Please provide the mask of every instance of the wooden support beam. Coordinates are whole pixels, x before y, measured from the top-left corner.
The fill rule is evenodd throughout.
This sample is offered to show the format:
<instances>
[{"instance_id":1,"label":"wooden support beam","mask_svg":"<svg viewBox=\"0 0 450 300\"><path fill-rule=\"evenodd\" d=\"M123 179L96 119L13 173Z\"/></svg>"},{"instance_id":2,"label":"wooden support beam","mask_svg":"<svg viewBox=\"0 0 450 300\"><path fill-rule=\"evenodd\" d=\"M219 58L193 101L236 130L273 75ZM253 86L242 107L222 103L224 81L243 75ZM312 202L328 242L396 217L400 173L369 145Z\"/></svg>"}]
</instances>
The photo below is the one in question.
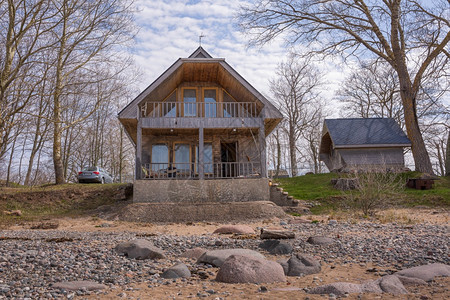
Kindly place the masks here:
<instances>
[{"instance_id":1,"label":"wooden support beam","mask_svg":"<svg viewBox=\"0 0 450 300\"><path fill-rule=\"evenodd\" d=\"M259 149L260 153L261 169L261 177L263 178L267 178L267 174L266 155L266 145L265 130L264 123L263 121L259 128ZM264 117L264 108L261 113L262 117Z\"/></svg>"},{"instance_id":2,"label":"wooden support beam","mask_svg":"<svg viewBox=\"0 0 450 300\"><path fill-rule=\"evenodd\" d=\"M135 164L136 168L135 173L135 179L137 180L142 179L142 175L141 177L142 171L142 120L140 116L140 111L138 106L138 115L137 134L136 145Z\"/></svg>"},{"instance_id":3,"label":"wooden support beam","mask_svg":"<svg viewBox=\"0 0 450 300\"><path fill-rule=\"evenodd\" d=\"M198 158L198 165L199 179L202 180L204 179L204 131L203 127L200 127L199 130L199 143L198 147L199 151Z\"/></svg>"}]
</instances>

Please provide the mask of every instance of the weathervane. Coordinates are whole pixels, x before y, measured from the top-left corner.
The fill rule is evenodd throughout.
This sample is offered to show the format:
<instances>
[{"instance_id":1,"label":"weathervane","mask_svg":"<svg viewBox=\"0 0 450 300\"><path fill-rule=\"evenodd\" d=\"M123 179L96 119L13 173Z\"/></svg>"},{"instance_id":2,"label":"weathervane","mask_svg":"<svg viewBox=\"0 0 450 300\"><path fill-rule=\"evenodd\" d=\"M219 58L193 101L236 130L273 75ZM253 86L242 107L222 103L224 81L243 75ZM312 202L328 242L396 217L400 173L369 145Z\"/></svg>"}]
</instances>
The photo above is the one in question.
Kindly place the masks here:
<instances>
[{"instance_id":1,"label":"weathervane","mask_svg":"<svg viewBox=\"0 0 450 300\"><path fill-rule=\"evenodd\" d=\"M201 48L201 42L203 37L207 37L202 34L204 33L201 33L199 37L199 45Z\"/></svg>"}]
</instances>

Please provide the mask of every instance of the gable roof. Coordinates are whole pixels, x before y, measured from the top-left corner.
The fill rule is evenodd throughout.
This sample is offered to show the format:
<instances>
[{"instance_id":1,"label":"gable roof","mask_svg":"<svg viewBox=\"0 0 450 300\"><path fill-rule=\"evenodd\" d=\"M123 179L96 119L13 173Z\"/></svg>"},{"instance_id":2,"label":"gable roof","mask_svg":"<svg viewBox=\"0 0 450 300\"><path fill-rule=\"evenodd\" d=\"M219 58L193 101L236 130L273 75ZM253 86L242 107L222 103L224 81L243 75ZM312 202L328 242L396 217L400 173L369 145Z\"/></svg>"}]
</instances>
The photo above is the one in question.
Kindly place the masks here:
<instances>
[{"instance_id":1,"label":"gable roof","mask_svg":"<svg viewBox=\"0 0 450 300\"><path fill-rule=\"evenodd\" d=\"M264 107L263 113L263 117L265 121L266 135L270 133L282 119L282 115L275 106L260 93L227 63L224 58L214 58L207 52L202 47L198 47L188 58L180 58L174 62L171 66L124 108L118 114L119 120L132 135L137 123L137 113L139 104L145 101L161 101L183 82L214 82L220 85L231 95L236 99L247 102L255 101L260 108Z\"/></svg>"},{"instance_id":2,"label":"gable roof","mask_svg":"<svg viewBox=\"0 0 450 300\"><path fill-rule=\"evenodd\" d=\"M383 146L388 147L393 147L395 146L408 147L412 144L403 131L394 119L390 118L347 118L345 119L325 119L322 142L323 142L326 135L328 133L334 148L374 147L379 147Z\"/></svg>"}]
</instances>

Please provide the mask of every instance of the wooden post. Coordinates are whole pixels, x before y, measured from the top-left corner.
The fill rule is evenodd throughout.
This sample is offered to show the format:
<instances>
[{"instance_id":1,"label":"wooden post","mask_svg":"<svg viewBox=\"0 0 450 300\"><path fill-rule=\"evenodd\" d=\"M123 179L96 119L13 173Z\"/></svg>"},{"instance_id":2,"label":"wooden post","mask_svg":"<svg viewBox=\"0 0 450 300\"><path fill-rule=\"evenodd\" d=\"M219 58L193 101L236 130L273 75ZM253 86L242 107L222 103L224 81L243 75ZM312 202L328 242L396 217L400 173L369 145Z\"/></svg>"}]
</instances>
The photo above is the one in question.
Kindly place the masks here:
<instances>
[{"instance_id":1,"label":"wooden post","mask_svg":"<svg viewBox=\"0 0 450 300\"><path fill-rule=\"evenodd\" d=\"M265 133L264 122L263 124L259 129L259 141L261 168L261 177L263 178L267 178L266 156L266 144Z\"/></svg>"},{"instance_id":2,"label":"wooden post","mask_svg":"<svg viewBox=\"0 0 450 300\"><path fill-rule=\"evenodd\" d=\"M138 107L137 112L137 117L138 121L137 128L136 149L135 164L136 168L135 173L135 179L138 180L142 178L141 176L142 172L142 124L139 105Z\"/></svg>"},{"instance_id":3,"label":"wooden post","mask_svg":"<svg viewBox=\"0 0 450 300\"><path fill-rule=\"evenodd\" d=\"M198 156L199 154L198 161L198 165L199 179L202 180L204 179L204 130L202 126L199 129L199 145L198 147L199 151Z\"/></svg>"}]
</instances>

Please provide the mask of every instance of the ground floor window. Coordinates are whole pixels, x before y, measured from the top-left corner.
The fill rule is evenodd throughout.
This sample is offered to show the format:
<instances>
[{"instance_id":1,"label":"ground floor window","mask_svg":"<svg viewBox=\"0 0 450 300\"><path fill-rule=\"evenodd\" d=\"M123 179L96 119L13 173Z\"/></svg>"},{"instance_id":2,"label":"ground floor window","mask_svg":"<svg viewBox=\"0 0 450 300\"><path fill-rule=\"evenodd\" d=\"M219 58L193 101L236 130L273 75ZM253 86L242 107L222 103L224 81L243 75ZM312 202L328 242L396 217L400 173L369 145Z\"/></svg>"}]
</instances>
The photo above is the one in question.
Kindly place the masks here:
<instances>
[{"instance_id":1,"label":"ground floor window","mask_svg":"<svg viewBox=\"0 0 450 300\"><path fill-rule=\"evenodd\" d=\"M152 144L151 160L152 166L152 170L155 171L163 169L167 169L169 161L169 150L167 145L165 144L154 144L153 146Z\"/></svg>"}]
</instances>

